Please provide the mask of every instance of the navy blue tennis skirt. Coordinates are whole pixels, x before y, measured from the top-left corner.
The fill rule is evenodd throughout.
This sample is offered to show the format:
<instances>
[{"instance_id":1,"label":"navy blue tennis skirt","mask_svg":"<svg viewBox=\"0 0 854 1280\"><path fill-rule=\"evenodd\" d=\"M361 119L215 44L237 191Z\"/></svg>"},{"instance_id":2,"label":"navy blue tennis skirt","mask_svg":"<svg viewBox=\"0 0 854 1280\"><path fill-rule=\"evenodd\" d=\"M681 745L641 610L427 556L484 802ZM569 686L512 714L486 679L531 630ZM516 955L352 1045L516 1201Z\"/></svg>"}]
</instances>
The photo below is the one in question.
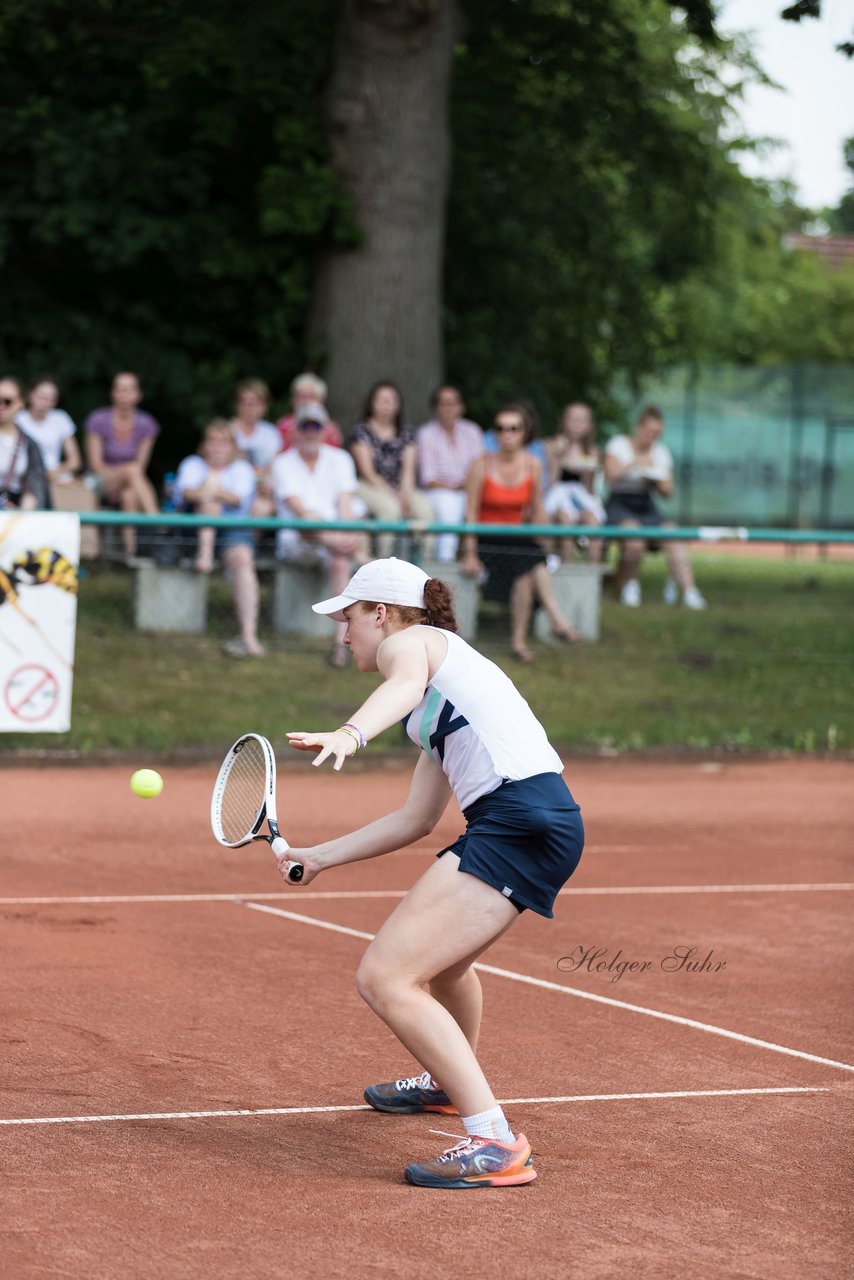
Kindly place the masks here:
<instances>
[{"instance_id":1,"label":"navy blue tennis skirt","mask_svg":"<svg viewBox=\"0 0 854 1280\"><path fill-rule=\"evenodd\" d=\"M452 851L460 857L459 869L494 887L503 894L521 911L527 908L552 919L555 896L577 868L583 848L584 834L580 811L560 774L548 772L522 780L505 782L464 810L467 831L436 856Z\"/></svg>"}]
</instances>

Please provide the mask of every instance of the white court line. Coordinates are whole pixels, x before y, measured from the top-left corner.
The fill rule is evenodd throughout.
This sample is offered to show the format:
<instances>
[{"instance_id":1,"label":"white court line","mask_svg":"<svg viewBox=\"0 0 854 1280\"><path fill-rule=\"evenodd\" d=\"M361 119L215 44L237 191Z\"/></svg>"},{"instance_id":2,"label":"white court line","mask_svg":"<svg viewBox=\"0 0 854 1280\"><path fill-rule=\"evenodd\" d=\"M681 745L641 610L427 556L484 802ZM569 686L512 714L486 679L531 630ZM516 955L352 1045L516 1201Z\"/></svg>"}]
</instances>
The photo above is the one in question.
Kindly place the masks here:
<instances>
[{"instance_id":1,"label":"white court line","mask_svg":"<svg viewBox=\"0 0 854 1280\"><path fill-rule=\"evenodd\" d=\"M112 895L0 898L0 906L49 905L96 905L150 903L220 902L241 902L249 899L264 901L402 899L409 890L312 891L293 888L287 891L257 893L252 891L227 893ZM661 886L630 886L567 888L560 890L560 896L592 896L676 894L793 892L815 891L820 892L854 890L854 883L793 883L787 884Z\"/></svg>"},{"instance_id":2,"label":"white court line","mask_svg":"<svg viewBox=\"0 0 854 1280\"><path fill-rule=\"evenodd\" d=\"M294 895L316 899L352 899L356 897L406 897L408 888L393 888L384 891L374 887L357 890L302 891L293 888L284 892L270 893L256 893L249 889L244 893L107 893L77 897L0 897L0 906L107 906L124 902L242 902L251 897L263 901L294 901Z\"/></svg>"},{"instance_id":3,"label":"white court line","mask_svg":"<svg viewBox=\"0 0 854 1280\"><path fill-rule=\"evenodd\" d=\"M336 1106L295 1107L143 1113L0 1119L0 1126L50 1125L80 1123L103 1123L127 1121L196 1119L273 1116L368 1111L373 1109L366 1105L340 1105ZM829 1087L801 1086L720 1090L698 1090L662 1092L556 1096L505 1099L498 1102L500 1106L612 1101L678 1099L690 1098L817 1093L832 1092Z\"/></svg>"},{"instance_id":4,"label":"white court line","mask_svg":"<svg viewBox=\"0 0 854 1280\"><path fill-rule=\"evenodd\" d=\"M751 893L854 890L854 883L793 883L789 884L706 885L646 886L637 886L574 888L560 890L560 895L611 895L660 894Z\"/></svg>"},{"instance_id":5,"label":"white court line","mask_svg":"<svg viewBox=\"0 0 854 1280\"><path fill-rule=\"evenodd\" d=\"M477 962L473 967L478 971L548 990L637 1013L738 1041L747 1044L819 1064L833 1067L854 1073L854 1065L822 1057L695 1020L608 997ZM246 902L238 904L251 909L276 915L299 923L303 923L371 941L375 935L259 903Z\"/></svg>"},{"instance_id":6,"label":"white court line","mask_svg":"<svg viewBox=\"0 0 854 1280\"><path fill-rule=\"evenodd\" d=\"M585 845L585 855L634 853L638 852L649 853L649 845ZM393 851L387 856L433 856L435 850L412 848L405 848ZM655 848L659 851L678 851L682 846L678 845L666 845L658 844ZM459 825L463 825L462 819Z\"/></svg>"}]
</instances>

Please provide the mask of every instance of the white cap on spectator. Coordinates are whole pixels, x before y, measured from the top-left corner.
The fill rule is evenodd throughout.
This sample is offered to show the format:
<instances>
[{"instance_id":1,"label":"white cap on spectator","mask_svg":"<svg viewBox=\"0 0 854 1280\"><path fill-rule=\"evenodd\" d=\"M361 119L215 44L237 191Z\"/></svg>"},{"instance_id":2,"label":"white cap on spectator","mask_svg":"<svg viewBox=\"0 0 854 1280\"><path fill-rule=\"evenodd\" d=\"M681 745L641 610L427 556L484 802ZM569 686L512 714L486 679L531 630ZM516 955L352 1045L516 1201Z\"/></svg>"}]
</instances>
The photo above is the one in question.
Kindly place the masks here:
<instances>
[{"instance_id":1,"label":"white cap on spectator","mask_svg":"<svg viewBox=\"0 0 854 1280\"><path fill-rule=\"evenodd\" d=\"M303 405L297 410L296 417L297 426L310 422L325 426L329 419L328 413L323 405L316 401L312 401Z\"/></svg>"},{"instance_id":2,"label":"white cap on spectator","mask_svg":"<svg viewBox=\"0 0 854 1280\"><path fill-rule=\"evenodd\" d=\"M372 561L358 569L340 595L312 605L314 612L330 616L337 621L344 621L343 610L358 601L366 601L419 608L424 608L424 587L431 577L416 565L393 557Z\"/></svg>"}]
</instances>

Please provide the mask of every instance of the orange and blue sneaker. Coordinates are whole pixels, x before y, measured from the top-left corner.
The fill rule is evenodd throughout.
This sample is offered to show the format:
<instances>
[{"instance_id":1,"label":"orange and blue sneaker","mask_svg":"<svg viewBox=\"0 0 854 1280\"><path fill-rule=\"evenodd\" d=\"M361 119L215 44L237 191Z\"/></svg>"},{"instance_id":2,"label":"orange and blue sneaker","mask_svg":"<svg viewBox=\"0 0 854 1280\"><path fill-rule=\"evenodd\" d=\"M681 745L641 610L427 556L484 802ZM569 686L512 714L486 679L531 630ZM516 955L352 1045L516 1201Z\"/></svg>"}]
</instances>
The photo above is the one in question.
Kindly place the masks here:
<instances>
[{"instance_id":1,"label":"orange and blue sneaker","mask_svg":"<svg viewBox=\"0 0 854 1280\"><path fill-rule=\"evenodd\" d=\"M531 1148L525 1136L519 1133L513 1144L505 1144L496 1139L468 1136L434 1160L426 1163L409 1165L405 1170L405 1180L415 1185L437 1188L460 1189L522 1185L536 1178Z\"/></svg>"},{"instance_id":2,"label":"orange and blue sneaker","mask_svg":"<svg viewBox=\"0 0 854 1280\"><path fill-rule=\"evenodd\" d=\"M395 1081L368 1086L364 1092L364 1099L375 1109L385 1112L403 1114L430 1112L457 1115L457 1110L445 1092L434 1085L429 1072L425 1072L418 1076L399 1079Z\"/></svg>"}]
</instances>

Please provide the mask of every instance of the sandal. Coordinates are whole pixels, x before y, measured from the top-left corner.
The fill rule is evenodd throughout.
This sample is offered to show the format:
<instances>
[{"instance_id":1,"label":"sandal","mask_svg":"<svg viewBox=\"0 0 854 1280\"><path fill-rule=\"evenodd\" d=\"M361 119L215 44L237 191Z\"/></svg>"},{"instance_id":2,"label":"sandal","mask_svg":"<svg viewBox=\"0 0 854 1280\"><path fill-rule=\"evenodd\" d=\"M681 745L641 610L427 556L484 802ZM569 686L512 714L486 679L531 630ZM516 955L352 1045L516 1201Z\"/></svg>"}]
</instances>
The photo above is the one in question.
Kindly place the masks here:
<instances>
[{"instance_id":1,"label":"sandal","mask_svg":"<svg viewBox=\"0 0 854 1280\"><path fill-rule=\"evenodd\" d=\"M552 628L551 634L553 638L563 643L577 643L583 638L581 632L576 628L570 624L563 628Z\"/></svg>"},{"instance_id":2,"label":"sandal","mask_svg":"<svg viewBox=\"0 0 854 1280\"><path fill-rule=\"evenodd\" d=\"M250 649L242 637L238 636L226 642L223 647L223 651L227 656L240 659L251 658L261 658L266 656L266 650L259 644L257 650Z\"/></svg>"},{"instance_id":3,"label":"sandal","mask_svg":"<svg viewBox=\"0 0 854 1280\"><path fill-rule=\"evenodd\" d=\"M531 650L524 646L512 648L512 653L515 659L521 663L526 664L530 664L534 662L534 655Z\"/></svg>"}]
</instances>

